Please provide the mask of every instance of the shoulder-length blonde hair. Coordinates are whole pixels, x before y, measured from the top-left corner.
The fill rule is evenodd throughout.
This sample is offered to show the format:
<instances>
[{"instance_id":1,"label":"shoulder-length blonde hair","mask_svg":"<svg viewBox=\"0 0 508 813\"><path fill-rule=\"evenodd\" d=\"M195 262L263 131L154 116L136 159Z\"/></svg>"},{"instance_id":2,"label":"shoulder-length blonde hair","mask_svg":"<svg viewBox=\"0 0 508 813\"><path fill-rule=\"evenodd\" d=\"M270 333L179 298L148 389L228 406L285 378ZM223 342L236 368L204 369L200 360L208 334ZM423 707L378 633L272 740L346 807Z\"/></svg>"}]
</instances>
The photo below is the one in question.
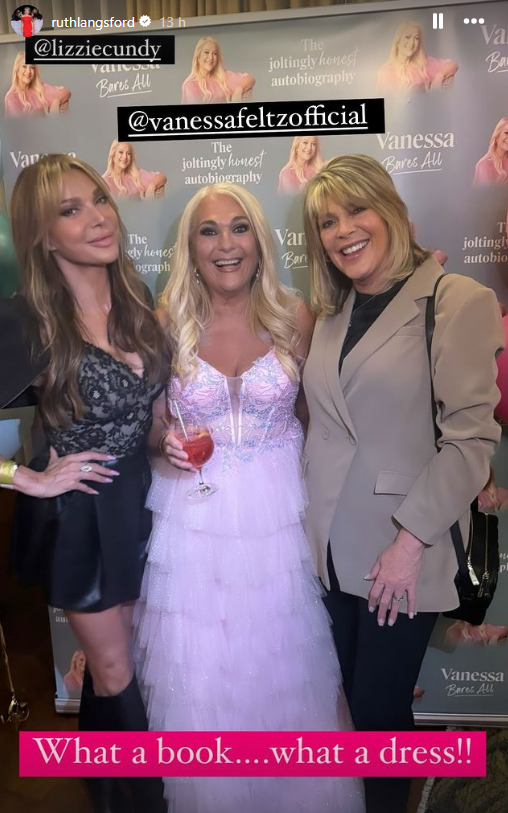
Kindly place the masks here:
<instances>
[{"instance_id":1,"label":"shoulder-length blonde hair","mask_svg":"<svg viewBox=\"0 0 508 813\"><path fill-rule=\"evenodd\" d=\"M508 179L508 174L503 167L503 158L506 153L500 155L499 148L499 140L502 130L508 128L508 117L503 117L496 125L492 134L487 152L479 161L482 161L490 159L493 163L499 179L504 181Z\"/></svg>"},{"instance_id":2,"label":"shoulder-length blonde hair","mask_svg":"<svg viewBox=\"0 0 508 813\"><path fill-rule=\"evenodd\" d=\"M71 170L78 170L88 177L107 199L118 218L120 226L120 249L118 259L107 266L111 293L111 308L108 318L108 334L111 344L123 351L140 353L149 382L154 383L167 380L170 364L170 350L157 319L147 302L146 290L125 250L126 231L118 215L118 210L102 177L91 167L79 159L63 154L50 154L24 169L17 178L12 194L11 211L13 238L19 262L21 290L37 320L43 347L50 350L50 361L43 378L41 389L40 406L45 422L55 429L70 426L70 414L80 419L84 414L84 405L79 393L77 377L85 346L86 329L79 316L74 295L47 245L52 225L60 213L63 178Z\"/></svg>"},{"instance_id":3,"label":"shoulder-length blonde hair","mask_svg":"<svg viewBox=\"0 0 508 813\"><path fill-rule=\"evenodd\" d=\"M146 190L141 181L139 170L136 163L134 149L130 142L120 142L114 138L110 148L107 161L107 167L106 171L102 176L111 178L115 186L116 192L119 197L125 196L129 193L122 183L122 175L129 175L143 198ZM114 160L117 150L120 144L126 144L131 153L131 159L128 166L123 173L119 173L115 165Z\"/></svg>"},{"instance_id":4,"label":"shoulder-length blonde hair","mask_svg":"<svg viewBox=\"0 0 508 813\"><path fill-rule=\"evenodd\" d=\"M316 312L331 315L340 311L351 288L351 281L328 260L321 241L318 220L325 208L327 199L345 208L351 206L360 206L374 210L385 222L388 232L389 251L387 260L388 268L388 278L394 283L409 276L432 253L421 248L414 239L406 205L399 196L390 175L378 161L366 155L346 155L333 158L323 169L307 183L304 201L304 222L311 282L311 304Z\"/></svg>"},{"instance_id":5,"label":"shoulder-length blonde hair","mask_svg":"<svg viewBox=\"0 0 508 813\"><path fill-rule=\"evenodd\" d=\"M13 93L18 97L23 107L23 112L28 113L32 110L32 106L26 96L26 90L21 84L19 78L19 70L21 66L25 64L25 56L24 52L19 52L16 56L13 64L11 86L6 95ZM33 64L34 76L27 89L33 92L42 104L45 114L49 113L50 106L44 94L43 84L40 75L39 67Z\"/></svg>"},{"instance_id":6,"label":"shoulder-length blonde hair","mask_svg":"<svg viewBox=\"0 0 508 813\"><path fill-rule=\"evenodd\" d=\"M196 226L195 220L198 207L210 195L228 195L240 205L251 226L256 242L259 259L258 269L251 282L251 289L247 317L254 332L258 334L266 331L270 334L277 357L287 374L294 380L298 380L297 347L300 338L297 323L296 313L299 303L297 295L280 282L277 275L277 254L272 234L265 216L257 200L243 187L229 183L217 183L203 188L193 196L185 208L180 221L172 264L171 276L163 294L162 301L168 327L174 343L173 370L181 379L192 378L197 366L196 360L203 335L213 320L213 311L211 297L204 279L198 277L192 255L192 248Z\"/></svg>"},{"instance_id":7,"label":"shoulder-length blonde hair","mask_svg":"<svg viewBox=\"0 0 508 813\"><path fill-rule=\"evenodd\" d=\"M413 21L405 21L399 25L394 36L391 46L389 58L389 62L394 68L397 74L403 81L406 86L410 88L411 82L411 77L408 71L408 67L415 67L424 81L427 90L430 89L431 81L427 69L427 57L424 46L424 37L422 29L420 25ZM408 28L413 28L417 29L419 38L419 45L418 49L408 62L402 62L399 57L399 44L404 34Z\"/></svg>"},{"instance_id":8,"label":"shoulder-length blonde hair","mask_svg":"<svg viewBox=\"0 0 508 813\"><path fill-rule=\"evenodd\" d=\"M199 59L206 43L211 42L217 51L217 63L210 75L217 83L226 96L227 101L231 101L231 93L227 85L226 73L223 62L223 57L221 48L217 40L208 36L201 37L196 45L192 61L191 73L186 81L191 80L196 80L203 95L203 100L206 102L212 99L212 94L208 87L206 78L201 75L199 68Z\"/></svg>"},{"instance_id":9,"label":"shoulder-length blonde hair","mask_svg":"<svg viewBox=\"0 0 508 813\"><path fill-rule=\"evenodd\" d=\"M294 170L296 176L302 185L308 181L304 174L304 167L298 161L298 148L303 140L312 139L316 141L316 151L314 156L311 161L307 162L307 165L312 167L315 173L321 170L325 162L322 156L319 136L298 136L293 139L288 162L280 172L284 172L290 169Z\"/></svg>"}]
</instances>

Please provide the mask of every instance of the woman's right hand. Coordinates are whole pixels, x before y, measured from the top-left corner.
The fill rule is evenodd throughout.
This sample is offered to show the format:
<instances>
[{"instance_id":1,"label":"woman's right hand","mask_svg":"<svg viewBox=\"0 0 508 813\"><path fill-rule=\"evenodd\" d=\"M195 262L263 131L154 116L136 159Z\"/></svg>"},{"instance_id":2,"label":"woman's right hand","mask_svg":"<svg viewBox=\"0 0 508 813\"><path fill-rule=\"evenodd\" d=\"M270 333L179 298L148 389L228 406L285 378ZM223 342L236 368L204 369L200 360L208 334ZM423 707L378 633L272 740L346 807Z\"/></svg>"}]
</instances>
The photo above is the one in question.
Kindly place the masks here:
<instances>
[{"instance_id":1,"label":"woman's right hand","mask_svg":"<svg viewBox=\"0 0 508 813\"><path fill-rule=\"evenodd\" d=\"M115 477L120 475L118 471L99 465L103 461L110 461L115 460L114 456L92 451L82 452L59 457L55 449L51 447L49 462L45 470L40 473L21 466L15 473L12 485L15 489L30 496L41 498L46 498L59 496L69 491L76 490L82 491L88 494L95 495L99 493L82 481L95 481L101 483L111 483ZM90 470L83 471L83 466L91 466Z\"/></svg>"},{"instance_id":2,"label":"woman's right hand","mask_svg":"<svg viewBox=\"0 0 508 813\"><path fill-rule=\"evenodd\" d=\"M444 80L444 76L443 72L439 72L434 78L432 81L430 86L430 90L442 90L444 85L443 86Z\"/></svg>"},{"instance_id":3,"label":"woman's right hand","mask_svg":"<svg viewBox=\"0 0 508 813\"><path fill-rule=\"evenodd\" d=\"M188 462L188 454L183 451L183 445L174 430L168 429L162 436L159 445L159 450L166 461L177 468L188 471L195 471L194 467Z\"/></svg>"}]
</instances>

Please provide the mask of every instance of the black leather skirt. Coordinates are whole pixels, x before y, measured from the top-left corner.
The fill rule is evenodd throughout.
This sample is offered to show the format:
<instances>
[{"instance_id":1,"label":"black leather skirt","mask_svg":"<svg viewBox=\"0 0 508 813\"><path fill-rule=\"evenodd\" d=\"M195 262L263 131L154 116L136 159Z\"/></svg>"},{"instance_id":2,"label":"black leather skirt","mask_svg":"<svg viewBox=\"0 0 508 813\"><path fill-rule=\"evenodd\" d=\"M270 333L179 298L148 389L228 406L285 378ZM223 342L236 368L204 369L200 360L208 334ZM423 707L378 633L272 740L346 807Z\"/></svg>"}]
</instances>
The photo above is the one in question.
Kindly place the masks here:
<instances>
[{"instance_id":1,"label":"black leather skirt","mask_svg":"<svg viewBox=\"0 0 508 813\"><path fill-rule=\"evenodd\" d=\"M98 612L124 602L134 601L139 595L148 541L151 529L151 512L144 507L152 473L144 451L100 465L108 465L121 473L110 483L88 482L99 494L95 496L76 490L54 498L35 498L18 494L14 527L13 563L22 584L42 584L48 605L64 609L86 612ZM43 470L47 463L47 456L31 462L32 469Z\"/></svg>"}]
</instances>

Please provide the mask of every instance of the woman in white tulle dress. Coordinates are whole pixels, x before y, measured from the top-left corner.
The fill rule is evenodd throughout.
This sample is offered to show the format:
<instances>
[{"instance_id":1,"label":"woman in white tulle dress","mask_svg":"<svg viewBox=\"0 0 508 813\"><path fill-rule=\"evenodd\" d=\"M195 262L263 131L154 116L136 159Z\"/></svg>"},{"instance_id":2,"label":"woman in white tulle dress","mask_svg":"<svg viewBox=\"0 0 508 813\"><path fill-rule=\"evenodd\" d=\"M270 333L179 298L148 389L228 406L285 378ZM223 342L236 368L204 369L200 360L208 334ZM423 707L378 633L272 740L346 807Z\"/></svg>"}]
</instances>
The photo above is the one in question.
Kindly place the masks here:
<instances>
[{"instance_id":1,"label":"woman in white tulle dress","mask_svg":"<svg viewBox=\"0 0 508 813\"><path fill-rule=\"evenodd\" d=\"M160 400L149 443L158 454L148 503L155 515L141 597L136 609L136 657L151 730L296 730L345 730L351 726L340 686L340 672L318 581L314 575L301 521L305 506L299 463L303 433L295 411L299 389L299 366L308 349L313 323L308 307L277 281L275 248L269 227L257 201L243 187L218 183L197 193L186 207L181 220L162 317L174 340L174 375L168 391ZM364 813L361 781L349 778L214 778L164 779L171 812L182 813ZM212 429L215 450L203 476L218 485L217 493L193 502L186 494L198 481L174 431L167 426L168 407L176 402L185 424L205 424Z\"/></svg>"}]
</instances>

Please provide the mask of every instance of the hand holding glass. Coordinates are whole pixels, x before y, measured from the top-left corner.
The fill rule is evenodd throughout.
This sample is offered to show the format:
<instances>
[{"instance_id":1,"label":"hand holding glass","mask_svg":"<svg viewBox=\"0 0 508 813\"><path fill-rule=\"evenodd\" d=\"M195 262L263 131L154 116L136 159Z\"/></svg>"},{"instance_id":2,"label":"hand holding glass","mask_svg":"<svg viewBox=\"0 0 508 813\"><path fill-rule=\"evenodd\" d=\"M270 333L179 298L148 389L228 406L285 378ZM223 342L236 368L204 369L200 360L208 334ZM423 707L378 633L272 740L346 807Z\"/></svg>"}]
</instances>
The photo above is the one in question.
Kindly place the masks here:
<instances>
[{"instance_id":1,"label":"hand holding glass","mask_svg":"<svg viewBox=\"0 0 508 813\"><path fill-rule=\"evenodd\" d=\"M199 484L188 492L188 497L192 499L198 499L202 497L209 496L218 490L218 486L212 483L205 483L202 476L202 467L211 457L214 450L214 446L211 429L205 425L197 425L189 424L184 427L176 426L174 431L177 438L181 443L184 451L188 456L189 461L193 467L197 469L199 474Z\"/></svg>"}]
</instances>

